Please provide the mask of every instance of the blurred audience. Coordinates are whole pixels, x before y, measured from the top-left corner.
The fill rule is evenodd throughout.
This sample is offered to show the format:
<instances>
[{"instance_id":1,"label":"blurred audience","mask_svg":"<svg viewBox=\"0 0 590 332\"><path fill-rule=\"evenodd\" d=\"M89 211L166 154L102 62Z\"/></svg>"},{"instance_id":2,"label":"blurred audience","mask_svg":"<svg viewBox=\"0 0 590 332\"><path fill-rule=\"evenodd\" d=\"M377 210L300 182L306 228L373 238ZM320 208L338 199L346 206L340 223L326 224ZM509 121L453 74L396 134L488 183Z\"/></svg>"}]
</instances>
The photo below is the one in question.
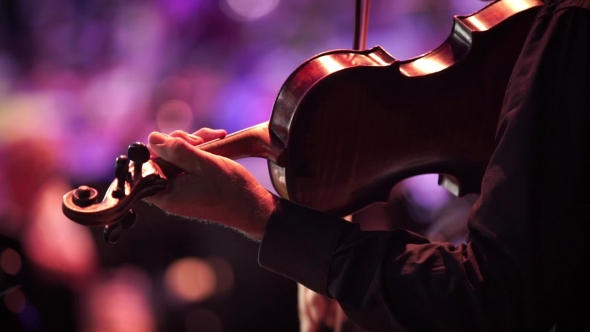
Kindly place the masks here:
<instances>
[{"instance_id":1,"label":"blurred audience","mask_svg":"<svg viewBox=\"0 0 590 332\"><path fill-rule=\"evenodd\" d=\"M30 138L7 143L0 152L3 162L0 168L0 180L2 184L3 202L0 217L0 249L4 258L9 252L13 257L2 262L2 290L12 287L13 291L3 296L8 310L1 310L9 323L9 331L18 331L28 329L32 326L41 326L45 329L64 330L73 330L76 322L75 302L77 295L83 291L98 269L98 259L93 240L88 229L80 225L68 221L61 211L61 197L70 187L60 163L53 152L54 146L50 141ZM53 315L56 307L64 311L59 315Z\"/></svg>"}]
</instances>

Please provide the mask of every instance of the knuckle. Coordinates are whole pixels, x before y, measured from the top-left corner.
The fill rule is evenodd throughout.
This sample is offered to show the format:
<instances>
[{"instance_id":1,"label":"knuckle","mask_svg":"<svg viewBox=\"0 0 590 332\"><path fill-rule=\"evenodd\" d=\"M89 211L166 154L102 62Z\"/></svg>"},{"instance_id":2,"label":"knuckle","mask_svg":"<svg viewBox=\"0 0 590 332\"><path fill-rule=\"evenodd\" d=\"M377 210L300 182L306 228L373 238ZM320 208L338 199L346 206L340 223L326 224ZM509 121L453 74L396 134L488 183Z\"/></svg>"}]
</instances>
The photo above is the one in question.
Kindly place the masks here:
<instances>
[{"instance_id":1,"label":"knuckle","mask_svg":"<svg viewBox=\"0 0 590 332\"><path fill-rule=\"evenodd\" d=\"M185 146L183 141L179 138L175 138L177 137L170 139L169 143L169 147L171 150L178 151L183 150Z\"/></svg>"},{"instance_id":2,"label":"knuckle","mask_svg":"<svg viewBox=\"0 0 590 332\"><path fill-rule=\"evenodd\" d=\"M185 133L184 131L180 130L176 130L172 132L168 135L174 137L179 137L184 135Z\"/></svg>"},{"instance_id":3,"label":"knuckle","mask_svg":"<svg viewBox=\"0 0 590 332\"><path fill-rule=\"evenodd\" d=\"M195 142L196 146L197 145L204 143L204 139L201 137L197 136L193 136L193 138Z\"/></svg>"},{"instance_id":4,"label":"knuckle","mask_svg":"<svg viewBox=\"0 0 590 332\"><path fill-rule=\"evenodd\" d=\"M195 135L199 136L202 135L210 134L214 130L208 127L205 127L201 128L195 132Z\"/></svg>"}]
</instances>

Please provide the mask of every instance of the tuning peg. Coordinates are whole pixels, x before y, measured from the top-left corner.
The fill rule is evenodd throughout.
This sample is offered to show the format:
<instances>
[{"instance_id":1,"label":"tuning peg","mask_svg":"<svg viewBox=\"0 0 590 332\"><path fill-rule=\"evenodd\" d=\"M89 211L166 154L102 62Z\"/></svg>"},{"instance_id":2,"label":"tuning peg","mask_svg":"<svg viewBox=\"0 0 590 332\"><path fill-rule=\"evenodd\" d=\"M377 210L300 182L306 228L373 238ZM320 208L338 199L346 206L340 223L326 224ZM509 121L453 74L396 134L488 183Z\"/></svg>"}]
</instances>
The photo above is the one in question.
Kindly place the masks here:
<instances>
[{"instance_id":1,"label":"tuning peg","mask_svg":"<svg viewBox=\"0 0 590 332\"><path fill-rule=\"evenodd\" d=\"M136 221L136 216L134 211L130 209L128 214L119 222L105 226L103 232L103 238L105 242L112 244L116 243L120 238L122 234L123 230L133 227Z\"/></svg>"},{"instance_id":2,"label":"tuning peg","mask_svg":"<svg viewBox=\"0 0 590 332\"><path fill-rule=\"evenodd\" d=\"M117 222L118 223L111 224L104 227L103 233L103 237L104 241L108 243L113 244L117 242L121 236L123 228L121 224Z\"/></svg>"},{"instance_id":3,"label":"tuning peg","mask_svg":"<svg viewBox=\"0 0 590 332\"><path fill-rule=\"evenodd\" d=\"M136 221L136 216L134 211L133 210L129 210L129 212L120 222L123 228L124 229L128 229L134 226L134 225Z\"/></svg>"},{"instance_id":4,"label":"tuning peg","mask_svg":"<svg viewBox=\"0 0 590 332\"><path fill-rule=\"evenodd\" d=\"M98 196L98 192L96 189L83 185L74 190L72 195L72 199L75 204L80 207L86 207L96 203Z\"/></svg>"},{"instance_id":5,"label":"tuning peg","mask_svg":"<svg viewBox=\"0 0 590 332\"><path fill-rule=\"evenodd\" d=\"M115 165L115 176L117 180L117 188L113 192L113 198L125 198L125 183L126 183L129 171L129 164L130 162L127 156L122 155L117 157Z\"/></svg>"},{"instance_id":6,"label":"tuning peg","mask_svg":"<svg viewBox=\"0 0 590 332\"><path fill-rule=\"evenodd\" d=\"M142 165L150 159L150 154L149 150L145 144L140 142L136 142L129 145L128 150L128 158L134 162L134 169L135 177L141 177Z\"/></svg>"}]
</instances>

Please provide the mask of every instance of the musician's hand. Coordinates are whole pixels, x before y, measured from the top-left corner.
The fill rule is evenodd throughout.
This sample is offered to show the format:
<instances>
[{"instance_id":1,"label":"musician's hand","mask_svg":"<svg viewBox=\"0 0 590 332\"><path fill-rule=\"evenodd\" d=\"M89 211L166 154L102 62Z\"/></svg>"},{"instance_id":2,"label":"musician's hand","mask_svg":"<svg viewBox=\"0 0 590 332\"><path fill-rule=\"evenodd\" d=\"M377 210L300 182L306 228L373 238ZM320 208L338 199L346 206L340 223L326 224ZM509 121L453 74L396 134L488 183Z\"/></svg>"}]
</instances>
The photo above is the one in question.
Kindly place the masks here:
<instances>
[{"instance_id":1,"label":"musician's hand","mask_svg":"<svg viewBox=\"0 0 590 332\"><path fill-rule=\"evenodd\" d=\"M176 132L170 135L154 132L150 134L148 141L152 153L169 162L183 169L185 173L170 180L170 188L164 192L146 199L149 202L172 214L215 222L241 231L250 237L257 240L261 239L267 222L275 206L276 197L268 191L241 165L229 159L200 150L194 146L208 140L225 136L225 132L207 129L192 135L181 132Z\"/></svg>"},{"instance_id":2,"label":"musician's hand","mask_svg":"<svg viewBox=\"0 0 590 332\"><path fill-rule=\"evenodd\" d=\"M217 139L224 138L227 134L226 130L220 129L202 128L191 134L181 130L176 130L168 135L172 137L177 137L182 139L188 142L194 146Z\"/></svg>"},{"instance_id":3,"label":"musician's hand","mask_svg":"<svg viewBox=\"0 0 590 332\"><path fill-rule=\"evenodd\" d=\"M191 134L181 130L177 130L170 133L168 136L182 139L194 146L197 146L206 142L212 141L212 140L224 138L227 134L226 130L220 129L202 128ZM151 147L148 144L148 148L152 157L157 157L157 156Z\"/></svg>"}]
</instances>

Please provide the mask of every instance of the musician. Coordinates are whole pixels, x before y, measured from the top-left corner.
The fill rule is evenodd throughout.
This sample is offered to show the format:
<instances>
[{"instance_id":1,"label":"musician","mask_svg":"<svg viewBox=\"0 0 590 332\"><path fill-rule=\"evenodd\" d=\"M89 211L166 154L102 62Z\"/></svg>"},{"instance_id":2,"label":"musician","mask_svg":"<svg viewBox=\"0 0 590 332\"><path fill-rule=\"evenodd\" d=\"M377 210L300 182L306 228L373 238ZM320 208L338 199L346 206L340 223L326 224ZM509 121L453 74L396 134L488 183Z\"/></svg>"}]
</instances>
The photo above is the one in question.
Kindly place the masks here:
<instances>
[{"instance_id":1,"label":"musician","mask_svg":"<svg viewBox=\"0 0 590 332\"><path fill-rule=\"evenodd\" d=\"M384 231L361 231L356 224L303 207L271 194L236 162L195 149L193 145L224 135L223 131L201 130L192 135L179 131L170 136L152 132L148 143L154 153L186 170L187 174L174 179L172 191L150 198L150 202L171 213L197 219L206 219L235 229L260 243L259 264L294 280L317 292L337 300L351 320L368 330L385 331L403 327L410 331L550 331L584 331L590 328L578 303L583 303L588 297L585 267L588 261L588 249L585 244L590 206L588 190L589 181L590 87L590 0L547 0L534 22L507 89L497 131L497 148L490 161L482 183L482 191L469 219L469 236L467 244L456 246L449 243L431 243L424 238L406 230Z\"/></svg>"}]
</instances>

